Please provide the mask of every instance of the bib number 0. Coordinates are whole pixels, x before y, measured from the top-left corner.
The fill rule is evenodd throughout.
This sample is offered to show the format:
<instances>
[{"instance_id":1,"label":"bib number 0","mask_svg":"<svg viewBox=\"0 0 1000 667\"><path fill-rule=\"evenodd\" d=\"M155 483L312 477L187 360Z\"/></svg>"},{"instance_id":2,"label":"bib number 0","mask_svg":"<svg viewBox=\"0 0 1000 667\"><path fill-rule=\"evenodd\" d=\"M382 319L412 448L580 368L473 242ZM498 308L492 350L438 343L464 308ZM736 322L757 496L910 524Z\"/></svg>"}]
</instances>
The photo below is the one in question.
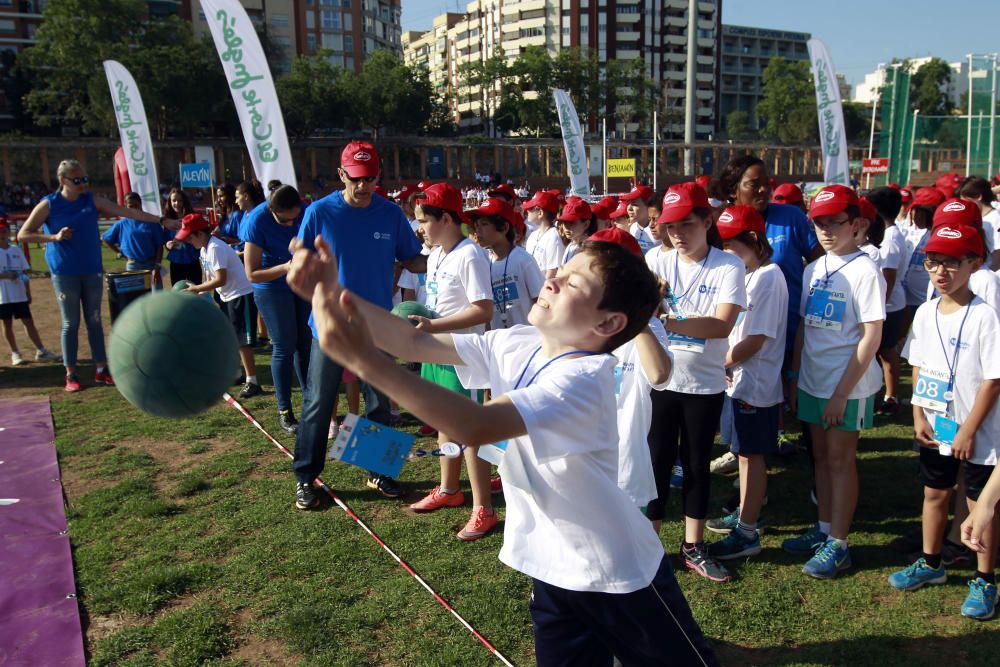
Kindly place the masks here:
<instances>
[{"instance_id":1,"label":"bib number 0","mask_svg":"<svg viewBox=\"0 0 1000 667\"><path fill-rule=\"evenodd\" d=\"M846 311L847 297L846 293L842 291L828 290L815 287L810 289L806 305L805 322L808 326L827 330L842 331L844 316Z\"/></svg>"}]
</instances>

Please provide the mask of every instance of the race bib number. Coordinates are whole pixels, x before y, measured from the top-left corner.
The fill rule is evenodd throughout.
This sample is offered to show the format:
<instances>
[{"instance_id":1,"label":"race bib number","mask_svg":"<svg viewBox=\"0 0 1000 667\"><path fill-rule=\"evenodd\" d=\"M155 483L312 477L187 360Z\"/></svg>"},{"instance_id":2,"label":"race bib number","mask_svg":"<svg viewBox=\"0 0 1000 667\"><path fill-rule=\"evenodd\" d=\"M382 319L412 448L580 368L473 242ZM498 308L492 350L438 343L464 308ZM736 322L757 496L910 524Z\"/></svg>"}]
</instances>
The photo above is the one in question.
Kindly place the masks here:
<instances>
[{"instance_id":1,"label":"race bib number","mask_svg":"<svg viewBox=\"0 0 1000 667\"><path fill-rule=\"evenodd\" d=\"M841 331L846 308L847 298L846 292L822 289L813 287L810 290L806 305L805 323L809 326L826 330Z\"/></svg>"},{"instance_id":2,"label":"race bib number","mask_svg":"<svg viewBox=\"0 0 1000 667\"><path fill-rule=\"evenodd\" d=\"M497 285L493 287L493 299L497 312L503 312L511 310L519 297L517 286L514 282L508 282L501 285Z\"/></svg>"},{"instance_id":3,"label":"race bib number","mask_svg":"<svg viewBox=\"0 0 1000 667\"><path fill-rule=\"evenodd\" d=\"M956 421L949 419L942 415L937 415L935 419L934 430L934 440L940 444L949 447L953 446L959 427Z\"/></svg>"},{"instance_id":4,"label":"race bib number","mask_svg":"<svg viewBox=\"0 0 1000 667\"><path fill-rule=\"evenodd\" d=\"M437 306L438 290L438 282L435 280L431 280L426 282L426 299L425 305L431 310L435 310Z\"/></svg>"},{"instance_id":5,"label":"race bib number","mask_svg":"<svg viewBox=\"0 0 1000 667\"><path fill-rule=\"evenodd\" d=\"M913 388L913 392L911 400L912 404L939 413L946 413L951 396L948 388L949 384L949 373L926 368L921 368Z\"/></svg>"},{"instance_id":6,"label":"race bib number","mask_svg":"<svg viewBox=\"0 0 1000 667\"><path fill-rule=\"evenodd\" d=\"M672 332L668 332L668 349L692 352L697 353L703 353L705 349L706 339L702 338L695 338Z\"/></svg>"}]
</instances>

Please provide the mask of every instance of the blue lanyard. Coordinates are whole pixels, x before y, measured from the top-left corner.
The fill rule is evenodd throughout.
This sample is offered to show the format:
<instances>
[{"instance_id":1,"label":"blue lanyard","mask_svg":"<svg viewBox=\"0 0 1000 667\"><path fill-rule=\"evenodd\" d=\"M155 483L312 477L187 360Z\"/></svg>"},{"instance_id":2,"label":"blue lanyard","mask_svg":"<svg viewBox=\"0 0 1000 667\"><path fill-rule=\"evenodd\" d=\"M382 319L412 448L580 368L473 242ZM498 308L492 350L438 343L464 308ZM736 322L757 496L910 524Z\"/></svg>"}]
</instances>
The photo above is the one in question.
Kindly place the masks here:
<instances>
[{"instance_id":1,"label":"blue lanyard","mask_svg":"<svg viewBox=\"0 0 1000 667\"><path fill-rule=\"evenodd\" d=\"M845 262L842 266L830 273L828 269L828 255L824 255L824 267L825 277L823 282L825 287L829 286L830 279L839 272L856 259L867 254L863 251L859 251L858 253Z\"/></svg>"},{"instance_id":2,"label":"blue lanyard","mask_svg":"<svg viewBox=\"0 0 1000 667\"><path fill-rule=\"evenodd\" d=\"M956 348L952 359L949 363L946 347L940 329L938 317L939 312L940 302L935 310L935 323L939 340L944 357L949 370L949 377L948 392L951 393L954 386L954 380L957 368L957 364L961 347L962 332L971 309L972 301L967 304L959 329L955 344ZM945 396L945 400L950 402L951 397Z\"/></svg>"},{"instance_id":3,"label":"blue lanyard","mask_svg":"<svg viewBox=\"0 0 1000 667\"><path fill-rule=\"evenodd\" d=\"M506 307L508 302L506 285L507 281L507 270L510 257L514 250L514 246L512 246L505 259L504 263L503 274L500 293L501 293L501 308L504 319L506 322Z\"/></svg>"},{"instance_id":4,"label":"blue lanyard","mask_svg":"<svg viewBox=\"0 0 1000 667\"><path fill-rule=\"evenodd\" d=\"M685 291L678 296L674 296L671 301L679 303L681 299L687 300L687 296L695 284L697 284L699 279L706 269L708 260L711 254L712 248L710 245L708 251L703 259L699 270L692 282ZM678 253L675 257L674 278L673 284L679 288L679 265L680 257Z\"/></svg>"},{"instance_id":5,"label":"blue lanyard","mask_svg":"<svg viewBox=\"0 0 1000 667\"><path fill-rule=\"evenodd\" d=\"M598 353L589 351L579 350L572 350L558 355L548 360L529 380L525 386L525 388L529 387L540 374L553 363L567 356L576 354L589 355L599 354ZM521 383L526 373L537 354L542 349L539 345L534 351L519 376L514 388L515 390L520 388Z\"/></svg>"}]
</instances>

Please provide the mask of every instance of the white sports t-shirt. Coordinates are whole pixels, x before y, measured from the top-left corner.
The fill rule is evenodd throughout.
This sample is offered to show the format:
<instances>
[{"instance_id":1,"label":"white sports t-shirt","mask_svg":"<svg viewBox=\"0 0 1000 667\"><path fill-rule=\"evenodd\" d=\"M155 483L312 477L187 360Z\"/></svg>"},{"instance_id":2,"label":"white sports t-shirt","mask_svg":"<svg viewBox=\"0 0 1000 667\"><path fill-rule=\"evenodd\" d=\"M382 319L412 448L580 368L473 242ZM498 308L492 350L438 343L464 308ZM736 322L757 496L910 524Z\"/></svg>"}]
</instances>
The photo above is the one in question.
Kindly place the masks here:
<instances>
[{"instance_id":1,"label":"white sports t-shirt","mask_svg":"<svg viewBox=\"0 0 1000 667\"><path fill-rule=\"evenodd\" d=\"M614 369L617 406L617 422L619 437L618 468L618 485L639 508L658 497L647 438L652 416L651 389L665 390L670 382L655 385L651 384L642 365L634 338L613 352L618 362ZM666 332L660 320L652 318L648 325L670 357Z\"/></svg>"},{"instance_id":2,"label":"white sports t-shirt","mask_svg":"<svg viewBox=\"0 0 1000 667\"><path fill-rule=\"evenodd\" d=\"M982 217L985 241L987 248L987 253L990 254L1000 247L1000 239L997 238L1000 236L1000 211L993 209Z\"/></svg>"},{"instance_id":3,"label":"white sports t-shirt","mask_svg":"<svg viewBox=\"0 0 1000 667\"><path fill-rule=\"evenodd\" d=\"M253 292L252 286L246 275L244 266L235 250L219 238L210 237L206 246L200 249L199 256L207 281L216 279L219 269L226 269L226 282L223 286L216 288L220 298L224 303Z\"/></svg>"},{"instance_id":4,"label":"white sports t-shirt","mask_svg":"<svg viewBox=\"0 0 1000 667\"><path fill-rule=\"evenodd\" d=\"M904 237L901 231L895 225L891 225L886 228L884 237L879 250L882 269L896 270L896 276L894 284L886 305L886 311L890 313L902 310L906 305L906 294L903 285L907 269L907 255Z\"/></svg>"},{"instance_id":5,"label":"white sports t-shirt","mask_svg":"<svg viewBox=\"0 0 1000 667\"><path fill-rule=\"evenodd\" d=\"M528 325L528 316L533 304L533 300L537 298L544 283L544 279L538 265L524 249L515 245L507 256L491 263L490 270L494 308L491 329L504 329L519 324Z\"/></svg>"},{"instance_id":6,"label":"white sports t-shirt","mask_svg":"<svg viewBox=\"0 0 1000 667\"><path fill-rule=\"evenodd\" d=\"M422 303L426 303L426 285L427 273L414 273L405 268L402 268L397 284L399 288L413 290L415 294L415 301ZM429 256L432 249L424 244L420 253L425 256Z\"/></svg>"},{"instance_id":7,"label":"white sports t-shirt","mask_svg":"<svg viewBox=\"0 0 1000 667\"><path fill-rule=\"evenodd\" d=\"M785 351L789 296L785 279L778 265L772 263L761 267L746 276L746 284L748 307L740 315L728 341L730 349L750 335L763 335L767 338L760 350L750 358L732 368L732 386L726 391L729 396L757 407L770 407L784 401L781 373Z\"/></svg>"},{"instance_id":8,"label":"white sports t-shirt","mask_svg":"<svg viewBox=\"0 0 1000 667\"><path fill-rule=\"evenodd\" d=\"M862 251L842 256L830 253L807 265L803 278L804 287L800 303L804 341L800 367L799 388L815 397L829 399L835 391L850 359L854 355L862 335L862 323L884 321L886 284L883 275L872 260ZM882 386L882 372L874 359L849 395L849 399L868 398Z\"/></svg>"},{"instance_id":9,"label":"white sports t-shirt","mask_svg":"<svg viewBox=\"0 0 1000 667\"><path fill-rule=\"evenodd\" d=\"M456 314L468 308L473 302L492 299L489 262L476 244L466 237L446 253L441 246L434 247L427 261L426 299L425 305L442 317ZM482 324L458 331L462 333L484 333L485 325Z\"/></svg>"},{"instance_id":10,"label":"white sports t-shirt","mask_svg":"<svg viewBox=\"0 0 1000 667\"><path fill-rule=\"evenodd\" d=\"M924 303L927 299L929 276L923 264L925 257L924 248L930 237L930 229L918 230L921 236L914 236L907 242L912 244L908 257L908 267L903 282L907 306L916 306Z\"/></svg>"},{"instance_id":11,"label":"white sports t-shirt","mask_svg":"<svg viewBox=\"0 0 1000 667\"><path fill-rule=\"evenodd\" d=\"M882 260L882 256L879 248L868 242L866 242L859 247L876 265L880 270L883 268Z\"/></svg>"},{"instance_id":12,"label":"white sports t-shirt","mask_svg":"<svg viewBox=\"0 0 1000 667\"><path fill-rule=\"evenodd\" d=\"M742 261L730 254L715 248L710 248L708 253L699 263L680 260L677 251L660 246L646 254L647 264L652 272L669 283L681 315L688 317L714 317L718 304L735 304L742 309L746 309L745 266ZM703 339L686 337L669 331L670 348L674 355L674 368L668 388L673 391L690 394L715 394L726 390L726 376L724 366L728 343L727 338Z\"/></svg>"},{"instance_id":13,"label":"white sports t-shirt","mask_svg":"<svg viewBox=\"0 0 1000 667\"><path fill-rule=\"evenodd\" d=\"M996 343L1000 334L1000 320L995 310L978 297L974 297L968 306L946 315L938 312L940 297L918 307L903 354L914 368L919 368L922 375L935 376L942 384L928 392L935 398L944 398L941 388L946 387L950 364L955 367L953 399L947 406L947 417L961 424L970 416L979 389L984 380L1000 378L1000 347ZM994 405L976 434L974 449L970 462L982 465L997 465L1000 446L1000 411ZM937 414L943 414L923 407L924 413L933 429ZM960 330L962 335L956 364L955 356ZM927 383L919 377L918 383Z\"/></svg>"},{"instance_id":14,"label":"white sports t-shirt","mask_svg":"<svg viewBox=\"0 0 1000 667\"><path fill-rule=\"evenodd\" d=\"M638 222L632 223L629 229L630 234L635 238L644 254L661 243L652 237L650 229L652 224L657 224L651 221L645 227L641 227Z\"/></svg>"},{"instance_id":15,"label":"white sports t-shirt","mask_svg":"<svg viewBox=\"0 0 1000 667\"><path fill-rule=\"evenodd\" d=\"M28 300L26 287L22 277L18 276L12 279L0 279L0 304L8 304L24 302ZM26 271L30 269L22 250L19 246L11 244L5 249L0 247L0 273L16 271Z\"/></svg>"},{"instance_id":16,"label":"white sports t-shirt","mask_svg":"<svg viewBox=\"0 0 1000 667\"><path fill-rule=\"evenodd\" d=\"M615 414L614 375L615 357L605 354L549 360L540 357L541 336L534 327L517 326L483 335L453 335L455 349L465 364L455 367L462 384L471 387L491 387L495 396L506 395L514 404L527 428L527 435L510 440L498 470L503 478L507 513L500 560L517 571L565 590L627 594L650 584L664 555L664 547L637 506L618 486L618 437Z\"/></svg>"},{"instance_id":17,"label":"white sports t-shirt","mask_svg":"<svg viewBox=\"0 0 1000 667\"><path fill-rule=\"evenodd\" d=\"M557 269L561 264L565 247L556 227L552 226L543 231L540 227L529 235L526 244L526 251L536 262L543 273L551 269Z\"/></svg>"}]
</instances>

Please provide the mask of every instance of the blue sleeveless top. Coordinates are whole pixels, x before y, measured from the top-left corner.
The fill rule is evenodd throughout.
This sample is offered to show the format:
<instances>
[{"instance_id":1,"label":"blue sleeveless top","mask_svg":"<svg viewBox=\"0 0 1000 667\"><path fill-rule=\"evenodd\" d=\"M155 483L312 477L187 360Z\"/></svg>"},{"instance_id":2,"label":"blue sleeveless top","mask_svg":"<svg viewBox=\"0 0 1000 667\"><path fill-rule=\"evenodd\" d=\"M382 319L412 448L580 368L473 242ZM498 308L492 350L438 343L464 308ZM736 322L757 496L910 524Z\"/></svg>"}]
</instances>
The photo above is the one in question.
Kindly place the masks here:
<instances>
[{"instance_id":1,"label":"blue sleeveless top","mask_svg":"<svg viewBox=\"0 0 1000 667\"><path fill-rule=\"evenodd\" d=\"M73 231L72 239L45 243L45 258L52 275L74 275L78 276L98 274L103 272L100 237L98 227L98 214L92 194L87 192L74 201L68 201L58 191L44 197L49 206L48 220L41 226L45 233L55 235L62 227L70 227Z\"/></svg>"}]
</instances>

